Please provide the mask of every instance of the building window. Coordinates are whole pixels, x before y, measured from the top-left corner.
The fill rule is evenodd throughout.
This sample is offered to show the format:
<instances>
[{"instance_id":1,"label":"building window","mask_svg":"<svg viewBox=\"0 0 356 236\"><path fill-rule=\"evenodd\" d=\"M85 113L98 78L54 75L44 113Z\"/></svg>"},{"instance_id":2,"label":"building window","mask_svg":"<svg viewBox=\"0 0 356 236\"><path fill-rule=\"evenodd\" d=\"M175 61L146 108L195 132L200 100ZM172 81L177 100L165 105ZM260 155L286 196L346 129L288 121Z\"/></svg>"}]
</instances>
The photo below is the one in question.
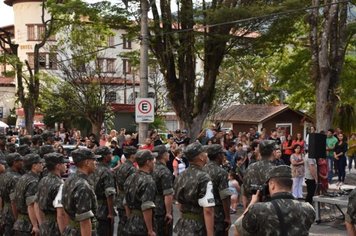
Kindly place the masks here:
<instances>
[{"instance_id":1,"label":"building window","mask_svg":"<svg viewBox=\"0 0 356 236\"><path fill-rule=\"evenodd\" d=\"M123 74L131 74L131 65L128 59L123 59Z\"/></svg>"},{"instance_id":2,"label":"building window","mask_svg":"<svg viewBox=\"0 0 356 236\"><path fill-rule=\"evenodd\" d=\"M35 25L27 25L27 36L28 40L33 40L37 39L35 37Z\"/></svg>"},{"instance_id":3,"label":"building window","mask_svg":"<svg viewBox=\"0 0 356 236\"><path fill-rule=\"evenodd\" d=\"M107 59L106 70L106 72L115 72L115 59Z\"/></svg>"},{"instance_id":4,"label":"building window","mask_svg":"<svg viewBox=\"0 0 356 236\"><path fill-rule=\"evenodd\" d=\"M37 38L35 39L40 40L42 40L45 36L45 26L43 25L37 25Z\"/></svg>"},{"instance_id":5,"label":"building window","mask_svg":"<svg viewBox=\"0 0 356 236\"><path fill-rule=\"evenodd\" d=\"M97 58L96 67L96 69L100 72L102 72L104 68L104 63L105 59L101 58Z\"/></svg>"},{"instance_id":6,"label":"building window","mask_svg":"<svg viewBox=\"0 0 356 236\"><path fill-rule=\"evenodd\" d=\"M52 53L50 54L49 55L49 60L48 69L52 69L53 70L57 69L57 54L53 53Z\"/></svg>"},{"instance_id":7,"label":"building window","mask_svg":"<svg viewBox=\"0 0 356 236\"><path fill-rule=\"evenodd\" d=\"M116 92L108 92L106 96L106 101L110 103L115 103L116 101Z\"/></svg>"},{"instance_id":8,"label":"building window","mask_svg":"<svg viewBox=\"0 0 356 236\"><path fill-rule=\"evenodd\" d=\"M46 67L46 58L47 54L45 53L39 53L38 60L40 70L41 69L45 69Z\"/></svg>"},{"instance_id":9,"label":"building window","mask_svg":"<svg viewBox=\"0 0 356 236\"><path fill-rule=\"evenodd\" d=\"M122 35L123 41L123 49L130 49L132 48L131 44L131 40L127 37L128 36L124 34Z\"/></svg>"},{"instance_id":10,"label":"building window","mask_svg":"<svg viewBox=\"0 0 356 236\"><path fill-rule=\"evenodd\" d=\"M130 104L134 104L135 102L135 100L138 96L138 92L134 92L136 93L131 93L129 97L128 102Z\"/></svg>"},{"instance_id":11,"label":"building window","mask_svg":"<svg viewBox=\"0 0 356 236\"><path fill-rule=\"evenodd\" d=\"M107 42L109 47L113 47L115 43L114 36L109 36L108 38L108 42Z\"/></svg>"}]
</instances>

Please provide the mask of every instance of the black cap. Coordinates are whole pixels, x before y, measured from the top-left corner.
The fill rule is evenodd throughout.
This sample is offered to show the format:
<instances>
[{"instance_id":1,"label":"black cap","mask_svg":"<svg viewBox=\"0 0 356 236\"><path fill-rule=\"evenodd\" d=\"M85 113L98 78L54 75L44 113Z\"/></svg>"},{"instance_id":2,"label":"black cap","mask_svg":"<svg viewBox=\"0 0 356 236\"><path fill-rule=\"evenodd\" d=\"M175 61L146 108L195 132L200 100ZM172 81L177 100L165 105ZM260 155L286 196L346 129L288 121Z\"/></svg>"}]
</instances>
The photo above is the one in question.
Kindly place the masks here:
<instances>
[{"instance_id":1,"label":"black cap","mask_svg":"<svg viewBox=\"0 0 356 236\"><path fill-rule=\"evenodd\" d=\"M262 157L268 155L269 155L275 150L276 146L276 142L272 140L264 140L259 143L259 151Z\"/></svg>"},{"instance_id":2,"label":"black cap","mask_svg":"<svg viewBox=\"0 0 356 236\"><path fill-rule=\"evenodd\" d=\"M203 145L197 142L195 142L193 143L188 145L183 152L185 156L188 160L188 161L192 161L195 157L204 152L204 150Z\"/></svg>"},{"instance_id":3,"label":"black cap","mask_svg":"<svg viewBox=\"0 0 356 236\"><path fill-rule=\"evenodd\" d=\"M210 145L206 145L205 144L204 149L207 153L209 157L211 156L215 156L220 153L225 153L221 145L219 144L214 144Z\"/></svg>"},{"instance_id":4,"label":"black cap","mask_svg":"<svg viewBox=\"0 0 356 236\"><path fill-rule=\"evenodd\" d=\"M32 154L27 154L24 158L24 164L25 168L29 170L31 169L33 164L35 164L43 162L43 161L39 155L38 154L34 154L30 153Z\"/></svg>"},{"instance_id":5,"label":"black cap","mask_svg":"<svg viewBox=\"0 0 356 236\"><path fill-rule=\"evenodd\" d=\"M55 166L57 164L65 163L69 163L70 162L69 160L64 158L64 157L61 153L53 152L51 153L46 153L44 157L46 165L50 165Z\"/></svg>"},{"instance_id":6,"label":"black cap","mask_svg":"<svg viewBox=\"0 0 356 236\"><path fill-rule=\"evenodd\" d=\"M135 156L136 161L139 166L140 166L144 165L147 160L151 160L155 158L157 155L157 153L152 153L151 151L147 150L141 150L137 152Z\"/></svg>"},{"instance_id":7,"label":"black cap","mask_svg":"<svg viewBox=\"0 0 356 236\"><path fill-rule=\"evenodd\" d=\"M158 145L154 147L153 152L158 154L158 156L162 156L164 153L168 152L168 151L165 145Z\"/></svg>"},{"instance_id":8,"label":"black cap","mask_svg":"<svg viewBox=\"0 0 356 236\"><path fill-rule=\"evenodd\" d=\"M272 178L292 178L291 169L289 166L285 165L281 165L279 166L274 167L269 171L267 179L269 179L268 180Z\"/></svg>"},{"instance_id":9,"label":"black cap","mask_svg":"<svg viewBox=\"0 0 356 236\"><path fill-rule=\"evenodd\" d=\"M44 145L40 147L39 151L39 155L43 158L44 158L45 154L51 153L56 151L55 150L53 146L51 145Z\"/></svg>"},{"instance_id":10,"label":"black cap","mask_svg":"<svg viewBox=\"0 0 356 236\"><path fill-rule=\"evenodd\" d=\"M30 147L26 144L24 144L20 145L17 149L17 151L20 155L24 156L31 153L31 151Z\"/></svg>"},{"instance_id":11,"label":"black cap","mask_svg":"<svg viewBox=\"0 0 356 236\"><path fill-rule=\"evenodd\" d=\"M111 149L105 146L102 146L98 147L95 151L95 155L97 155L97 158L102 158L110 154L112 154L112 153Z\"/></svg>"},{"instance_id":12,"label":"black cap","mask_svg":"<svg viewBox=\"0 0 356 236\"><path fill-rule=\"evenodd\" d=\"M77 149L71 152L72 157L75 164L79 163L80 162L88 159L92 159L96 160L95 154L89 149L88 148L84 148L82 149Z\"/></svg>"},{"instance_id":13,"label":"black cap","mask_svg":"<svg viewBox=\"0 0 356 236\"><path fill-rule=\"evenodd\" d=\"M16 153L10 153L6 155L5 159L8 165L11 166L12 166L14 161L22 161L23 159L23 158L19 153L15 152Z\"/></svg>"},{"instance_id":14,"label":"black cap","mask_svg":"<svg viewBox=\"0 0 356 236\"><path fill-rule=\"evenodd\" d=\"M34 135L33 135L32 139L32 143L36 143L37 144L42 141L42 136L38 134Z\"/></svg>"},{"instance_id":15,"label":"black cap","mask_svg":"<svg viewBox=\"0 0 356 236\"><path fill-rule=\"evenodd\" d=\"M135 155L137 152L137 148L133 146L126 146L123 148L123 152L126 157L130 156L131 155Z\"/></svg>"}]
</instances>

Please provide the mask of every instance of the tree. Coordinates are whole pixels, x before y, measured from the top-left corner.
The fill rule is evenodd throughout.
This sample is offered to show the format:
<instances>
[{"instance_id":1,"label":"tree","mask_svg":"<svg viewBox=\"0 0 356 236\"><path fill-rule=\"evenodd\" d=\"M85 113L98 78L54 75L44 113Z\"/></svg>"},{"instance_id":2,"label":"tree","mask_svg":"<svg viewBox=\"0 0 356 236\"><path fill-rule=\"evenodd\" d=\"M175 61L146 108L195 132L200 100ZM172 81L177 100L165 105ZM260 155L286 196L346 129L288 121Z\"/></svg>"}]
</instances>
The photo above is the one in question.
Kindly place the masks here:
<instances>
[{"instance_id":1,"label":"tree","mask_svg":"<svg viewBox=\"0 0 356 236\"><path fill-rule=\"evenodd\" d=\"M302 6L304 1L253 1L214 1L207 3L203 1L201 5L189 0L177 1L177 13L172 12L170 1L160 0L160 11L159 11L155 0L150 2L152 10L153 20L151 27L151 50L156 57L167 86L168 96L179 119L181 126L187 129L193 141L198 134L207 115L212 107L215 91L216 79L219 74L220 66L229 50L237 45L243 48L248 47L250 41L244 36L255 31L265 31L278 17L272 17L252 20L241 23L226 23L279 11ZM202 69L197 67L197 58L203 61ZM200 74L196 73L201 70Z\"/></svg>"},{"instance_id":2,"label":"tree","mask_svg":"<svg viewBox=\"0 0 356 236\"><path fill-rule=\"evenodd\" d=\"M9 55L8 61L14 69L16 73L17 83L17 95L20 102L24 110L25 118L25 125L27 133L32 134L33 132L33 121L36 109L38 104L40 81L40 67L39 63L40 49L44 47L46 43L53 33L54 29L54 23L53 16L49 17L49 19L46 18L45 5L45 1L43 0L42 3L42 7L41 22L44 27L44 31L39 42L35 44L33 54L33 66L31 66L29 61L25 60L25 66L28 72L26 74L23 70L24 64L20 60L18 56L18 48L19 46L16 42L12 41L12 33L0 28L0 32L3 32L0 36L0 41L4 42L0 45L5 53ZM10 50L8 51L5 46L9 46Z\"/></svg>"},{"instance_id":3,"label":"tree","mask_svg":"<svg viewBox=\"0 0 356 236\"><path fill-rule=\"evenodd\" d=\"M310 29L310 39L311 59L312 63L311 74L312 81L315 83L316 105L315 111L316 117L316 126L317 130L326 130L332 126L333 115L338 101L337 92L336 90L340 81L340 76L343 68L347 47L349 42L352 38L356 31L353 26L353 24L348 26L347 22L348 10L348 2L344 1L332 0L324 1L325 5L321 8L319 0L312 0L312 6L314 9L310 11L309 21Z\"/></svg>"}]
</instances>

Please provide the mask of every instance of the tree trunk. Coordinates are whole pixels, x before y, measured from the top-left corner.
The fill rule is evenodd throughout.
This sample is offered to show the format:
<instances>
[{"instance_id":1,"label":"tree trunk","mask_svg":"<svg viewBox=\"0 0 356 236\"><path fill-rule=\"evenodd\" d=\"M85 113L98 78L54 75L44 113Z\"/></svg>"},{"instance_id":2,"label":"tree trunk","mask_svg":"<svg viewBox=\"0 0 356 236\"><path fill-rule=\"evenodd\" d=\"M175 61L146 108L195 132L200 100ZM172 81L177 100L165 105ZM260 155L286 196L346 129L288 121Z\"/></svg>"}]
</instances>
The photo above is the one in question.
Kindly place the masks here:
<instances>
[{"instance_id":1,"label":"tree trunk","mask_svg":"<svg viewBox=\"0 0 356 236\"><path fill-rule=\"evenodd\" d=\"M25 125L27 133L27 134L32 135L33 133L33 128L35 112L35 107L32 103L28 104L25 103L23 106L25 118Z\"/></svg>"},{"instance_id":2,"label":"tree trunk","mask_svg":"<svg viewBox=\"0 0 356 236\"><path fill-rule=\"evenodd\" d=\"M201 130L201 128L206 118L206 115L200 114L190 121L180 120L181 128L183 129L187 129L188 133L188 135L190 138L190 142L194 142L198 136Z\"/></svg>"},{"instance_id":3,"label":"tree trunk","mask_svg":"<svg viewBox=\"0 0 356 236\"><path fill-rule=\"evenodd\" d=\"M95 134L98 139L99 139L100 135L100 133L102 125L103 122L101 121L90 121L92 126L92 133Z\"/></svg>"},{"instance_id":4,"label":"tree trunk","mask_svg":"<svg viewBox=\"0 0 356 236\"><path fill-rule=\"evenodd\" d=\"M319 132L322 131L326 131L332 127L333 105L328 99L329 82L329 78L321 78L316 84L316 128Z\"/></svg>"}]
</instances>

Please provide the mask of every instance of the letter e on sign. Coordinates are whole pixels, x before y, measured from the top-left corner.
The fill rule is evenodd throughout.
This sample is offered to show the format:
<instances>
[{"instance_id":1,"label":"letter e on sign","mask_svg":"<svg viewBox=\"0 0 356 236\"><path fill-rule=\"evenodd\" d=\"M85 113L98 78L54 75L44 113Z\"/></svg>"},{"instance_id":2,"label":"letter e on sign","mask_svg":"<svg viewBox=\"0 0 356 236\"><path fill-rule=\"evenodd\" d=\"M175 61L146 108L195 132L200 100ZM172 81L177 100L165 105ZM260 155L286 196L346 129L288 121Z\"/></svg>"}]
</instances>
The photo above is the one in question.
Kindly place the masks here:
<instances>
[{"instance_id":1,"label":"letter e on sign","mask_svg":"<svg viewBox=\"0 0 356 236\"><path fill-rule=\"evenodd\" d=\"M154 120L154 99L150 98L136 98L135 105L135 121L138 123L152 123Z\"/></svg>"}]
</instances>

